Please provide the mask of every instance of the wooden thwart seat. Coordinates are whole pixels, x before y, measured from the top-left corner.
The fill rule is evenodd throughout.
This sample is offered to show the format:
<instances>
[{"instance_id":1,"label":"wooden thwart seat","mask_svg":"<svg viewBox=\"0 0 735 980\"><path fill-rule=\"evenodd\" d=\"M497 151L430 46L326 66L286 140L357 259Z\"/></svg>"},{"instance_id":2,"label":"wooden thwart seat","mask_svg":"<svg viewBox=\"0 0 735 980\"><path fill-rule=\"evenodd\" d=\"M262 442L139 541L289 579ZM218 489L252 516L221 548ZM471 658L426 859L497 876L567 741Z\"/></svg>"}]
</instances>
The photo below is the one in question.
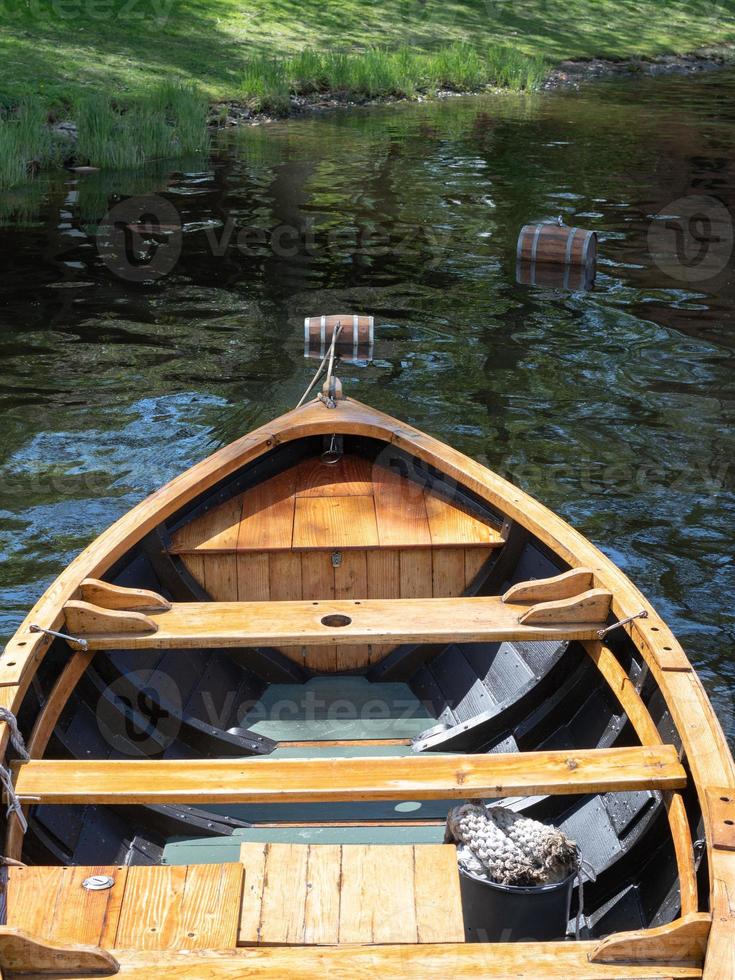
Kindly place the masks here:
<instances>
[{"instance_id":1,"label":"wooden thwart seat","mask_svg":"<svg viewBox=\"0 0 735 980\"><path fill-rule=\"evenodd\" d=\"M463 597L455 598L336 600L280 602L209 602L173 603L171 608L146 613L106 609L75 599L65 605L66 630L84 639L91 649L223 648L228 647L271 646L281 648L323 645L378 644L512 641L549 639L594 640L609 614L611 595L603 590L593 589L566 599L529 604L505 602L503 597Z\"/></svg>"},{"instance_id":2,"label":"wooden thwart seat","mask_svg":"<svg viewBox=\"0 0 735 980\"><path fill-rule=\"evenodd\" d=\"M357 758L351 760L280 758L159 760L36 760L14 764L17 794L22 801L46 804L119 804L306 803L361 800L455 799L459 797L499 798L516 795L575 794L654 789L678 789L686 786L686 775L673 745L583 750L478 755Z\"/></svg>"}]
</instances>

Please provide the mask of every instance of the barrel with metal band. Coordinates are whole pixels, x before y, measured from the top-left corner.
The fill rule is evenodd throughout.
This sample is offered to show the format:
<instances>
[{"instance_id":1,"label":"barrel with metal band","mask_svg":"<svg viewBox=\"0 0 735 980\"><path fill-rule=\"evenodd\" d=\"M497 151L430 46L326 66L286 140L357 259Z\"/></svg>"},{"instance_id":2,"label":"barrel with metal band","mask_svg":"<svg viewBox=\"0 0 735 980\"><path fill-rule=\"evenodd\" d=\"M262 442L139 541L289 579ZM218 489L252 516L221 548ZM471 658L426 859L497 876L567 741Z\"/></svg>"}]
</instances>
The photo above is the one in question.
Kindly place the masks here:
<instances>
[{"instance_id":1,"label":"barrel with metal band","mask_svg":"<svg viewBox=\"0 0 735 980\"><path fill-rule=\"evenodd\" d=\"M597 235L591 231L566 225L557 221L525 225L521 230L517 246L517 258L519 262L557 264L561 265L594 267L597 253Z\"/></svg>"},{"instance_id":2,"label":"barrel with metal band","mask_svg":"<svg viewBox=\"0 0 735 980\"><path fill-rule=\"evenodd\" d=\"M572 292L589 291L594 286L595 276L595 268L594 264L576 266L551 263L533 262L518 260L516 264L516 281L522 285Z\"/></svg>"},{"instance_id":3,"label":"barrel with metal band","mask_svg":"<svg viewBox=\"0 0 735 980\"><path fill-rule=\"evenodd\" d=\"M370 361L373 355L374 341L374 318L367 315L345 314L306 317L304 323L305 357L323 358L328 350L337 327L341 326L335 348L343 361L356 363Z\"/></svg>"}]
</instances>

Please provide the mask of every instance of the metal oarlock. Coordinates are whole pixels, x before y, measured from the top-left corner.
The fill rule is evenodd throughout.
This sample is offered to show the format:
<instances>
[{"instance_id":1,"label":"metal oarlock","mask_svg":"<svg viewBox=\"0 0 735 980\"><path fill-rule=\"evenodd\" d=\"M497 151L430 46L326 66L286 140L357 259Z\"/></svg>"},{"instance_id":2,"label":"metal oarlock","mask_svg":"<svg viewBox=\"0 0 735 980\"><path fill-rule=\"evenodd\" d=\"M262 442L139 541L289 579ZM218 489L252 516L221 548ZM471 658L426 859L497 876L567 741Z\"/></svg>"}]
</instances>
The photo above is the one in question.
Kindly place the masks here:
<instances>
[{"instance_id":1,"label":"metal oarlock","mask_svg":"<svg viewBox=\"0 0 735 980\"><path fill-rule=\"evenodd\" d=\"M637 619L644 619L648 618L648 610L643 610L638 613L617 622L603 629L597 630L597 635L600 640L604 639L607 634Z\"/></svg>"},{"instance_id":2,"label":"metal oarlock","mask_svg":"<svg viewBox=\"0 0 735 980\"><path fill-rule=\"evenodd\" d=\"M52 629L41 627L36 624L31 624L29 628L30 632L35 633L41 632L50 636L72 642L81 646L85 651L88 647L88 641L84 638L72 636Z\"/></svg>"}]
</instances>

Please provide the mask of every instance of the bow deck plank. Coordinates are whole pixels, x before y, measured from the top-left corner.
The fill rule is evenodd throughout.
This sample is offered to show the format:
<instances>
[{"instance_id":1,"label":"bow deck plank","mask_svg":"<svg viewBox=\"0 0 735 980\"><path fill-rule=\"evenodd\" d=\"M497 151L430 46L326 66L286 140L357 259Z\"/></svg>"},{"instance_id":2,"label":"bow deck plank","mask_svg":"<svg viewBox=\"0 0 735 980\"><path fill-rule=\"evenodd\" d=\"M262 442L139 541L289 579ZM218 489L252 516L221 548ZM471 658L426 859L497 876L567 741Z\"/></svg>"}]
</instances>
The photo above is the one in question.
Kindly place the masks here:
<instances>
[{"instance_id":1,"label":"bow deck plank","mask_svg":"<svg viewBox=\"0 0 735 980\"><path fill-rule=\"evenodd\" d=\"M36 760L14 764L17 794L21 799L46 804L97 804L306 803L361 800L455 799L459 797L501 798L507 796L593 793L651 789L678 789L686 786L686 774L672 745L593 750L534 752L508 754L327 759L289 759L83 760Z\"/></svg>"},{"instance_id":2,"label":"bow deck plank","mask_svg":"<svg viewBox=\"0 0 735 980\"><path fill-rule=\"evenodd\" d=\"M528 611L529 605L504 604L499 597L452 597L425 599L385 599L264 602L208 602L174 603L171 609L146 614L157 628L155 632L81 632L70 622L67 627L85 637L91 649L225 648L269 645L277 648L316 644L334 646L358 643L403 643L478 642L564 639L569 640L594 640L602 623L556 623L531 626L518 623L519 617ZM333 615L348 617L349 624L341 626L323 625L322 618Z\"/></svg>"}]
</instances>

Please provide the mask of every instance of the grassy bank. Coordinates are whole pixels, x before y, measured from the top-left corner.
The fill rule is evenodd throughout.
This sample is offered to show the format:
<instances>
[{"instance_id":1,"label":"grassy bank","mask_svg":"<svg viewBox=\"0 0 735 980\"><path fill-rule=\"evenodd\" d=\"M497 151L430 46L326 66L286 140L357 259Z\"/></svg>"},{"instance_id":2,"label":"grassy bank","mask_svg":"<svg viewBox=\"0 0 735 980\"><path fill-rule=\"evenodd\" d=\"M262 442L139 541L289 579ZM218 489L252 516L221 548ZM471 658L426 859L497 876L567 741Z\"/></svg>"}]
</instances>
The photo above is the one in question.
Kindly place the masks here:
<instances>
[{"instance_id":1,"label":"grassy bank","mask_svg":"<svg viewBox=\"0 0 735 980\"><path fill-rule=\"evenodd\" d=\"M288 108L292 95L309 96L321 93L343 94L351 98L400 97L412 98L421 93L430 93L449 88L461 91L474 91L490 85L518 90L536 88L543 80L547 67L543 58L528 56L509 46L495 44L483 51L467 43L458 42L431 52L422 52L403 46L395 50L372 48L358 54L332 53L307 50L291 58L276 59L261 57L250 62L241 79L239 97L255 111L283 112Z\"/></svg>"},{"instance_id":2,"label":"grassy bank","mask_svg":"<svg viewBox=\"0 0 735 980\"><path fill-rule=\"evenodd\" d=\"M66 150L38 121L43 114L79 121L78 156L98 166L129 166L147 159L190 152L202 142L205 101L245 102L255 110L283 111L291 96L334 91L356 97L409 96L443 87L470 90L493 84L520 89L537 85L545 66L567 58L651 56L735 41L735 0L453 0L203 0L0 0L0 183L16 182L20 171L50 163Z\"/></svg>"},{"instance_id":3,"label":"grassy bank","mask_svg":"<svg viewBox=\"0 0 735 980\"><path fill-rule=\"evenodd\" d=\"M553 62L572 57L605 56L626 57L690 51L702 45L735 40L735 0L474 0L238 0L4 0L0 7L0 97L6 101L37 93L52 102L68 103L88 90L134 95L163 78L196 83L210 100L238 99L253 62L261 58L288 58L303 51L344 53L375 47L394 49L404 46L418 53L429 53L457 42L466 42L482 53L495 44L509 44L524 54Z\"/></svg>"},{"instance_id":4,"label":"grassy bank","mask_svg":"<svg viewBox=\"0 0 735 980\"><path fill-rule=\"evenodd\" d=\"M73 118L76 132L50 126L50 119L58 110L51 110L46 100L37 95L24 96L14 105L0 109L0 189L16 186L43 169L68 163L91 165L100 168L125 168L139 166L148 161L179 157L207 151L209 143L207 122L208 102L190 85L163 82L136 96L114 100L98 91L78 95L62 114Z\"/></svg>"}]
</instances>

